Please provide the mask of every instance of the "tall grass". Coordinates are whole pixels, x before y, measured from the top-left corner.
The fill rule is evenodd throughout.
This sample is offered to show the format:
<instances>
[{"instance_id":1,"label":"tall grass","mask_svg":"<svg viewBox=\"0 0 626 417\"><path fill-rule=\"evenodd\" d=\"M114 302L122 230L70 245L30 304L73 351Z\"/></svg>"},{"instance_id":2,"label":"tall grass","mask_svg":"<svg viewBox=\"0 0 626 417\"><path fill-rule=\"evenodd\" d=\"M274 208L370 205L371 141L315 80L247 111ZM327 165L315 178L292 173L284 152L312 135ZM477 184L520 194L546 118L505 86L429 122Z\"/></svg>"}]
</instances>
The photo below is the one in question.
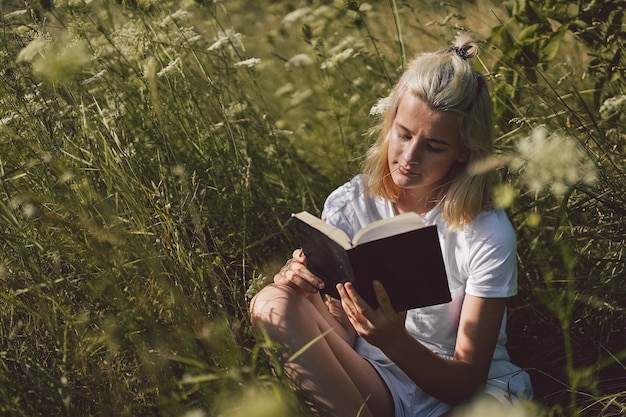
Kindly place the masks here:
<instances>
[{"instance_id":1,"label":"tall grass","mask_svg":"<svg viewBox=\"0 0 626 417\"><path fill-rule=\"evenodd\" d=\"M0 89L0 288L0 409L2 415L306 415L286 385L274 353L280 346L251 336L247 315L248 299L268 278L296 244L286 224L290 213L304 209L318 211L327 193L356 173L370 139L362 135L375 121L370 111L379 98L385 98L409 56L422 50L437 48L465 25L491 41L481 64L493 79L502 161L521 161L519 146L540 124L575 143L594 164L598 176L594 184L574 181L555 194L528 186L529 160L502 169L509 197L506 204L519 233L521 291L511 308L511 351L533 373L544 410L554 415L618 415L623 412L624 311L623 214L624 178L623 115L599 110L606 99L623 97L623 82L613 73L592 85L589 71L603 71L624 61L610 52L621 45L615 39L604 51L593 50L595 32L610 36L616 16L565 39L558 54L546 54L543 62L521 65L529 51L553 49L554 27L542 25L542 37L524 39L519 2L510 10L479 1L466 7L435 3L421 7L395 2L208 2L68 0L26 7L20 2L3 2ZM584 61L588 53L596 53L595 62Z\"/></svg>"}]
</instances>

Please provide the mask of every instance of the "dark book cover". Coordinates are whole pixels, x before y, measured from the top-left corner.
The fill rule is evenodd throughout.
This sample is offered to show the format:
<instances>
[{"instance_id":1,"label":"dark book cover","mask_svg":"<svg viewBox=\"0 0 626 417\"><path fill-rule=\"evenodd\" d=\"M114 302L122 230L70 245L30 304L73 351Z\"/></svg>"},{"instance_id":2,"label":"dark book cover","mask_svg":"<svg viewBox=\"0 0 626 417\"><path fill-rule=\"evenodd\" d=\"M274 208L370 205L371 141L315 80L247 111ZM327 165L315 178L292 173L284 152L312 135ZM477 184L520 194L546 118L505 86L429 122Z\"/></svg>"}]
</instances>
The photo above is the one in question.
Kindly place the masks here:
<instances>
[{"instance_id":1,"label":"dark book cover","mask_svg":"<svg viewBox=\"0 0 626 417\"><path fill-rule=\"evenodd\" d=\"M307 268L325 282L324 292L336 298L339 297L335 287L337 283L351 281L361 296L375 309L378 305L372 285L373 280L379 279L387 292L396 311L400 311L450 302L451 298L436 226L428 226L388 237L361 243L351 248L346 249L317 228L295 217L295 227L307 260Z\"/></svg>"}]
</instances>

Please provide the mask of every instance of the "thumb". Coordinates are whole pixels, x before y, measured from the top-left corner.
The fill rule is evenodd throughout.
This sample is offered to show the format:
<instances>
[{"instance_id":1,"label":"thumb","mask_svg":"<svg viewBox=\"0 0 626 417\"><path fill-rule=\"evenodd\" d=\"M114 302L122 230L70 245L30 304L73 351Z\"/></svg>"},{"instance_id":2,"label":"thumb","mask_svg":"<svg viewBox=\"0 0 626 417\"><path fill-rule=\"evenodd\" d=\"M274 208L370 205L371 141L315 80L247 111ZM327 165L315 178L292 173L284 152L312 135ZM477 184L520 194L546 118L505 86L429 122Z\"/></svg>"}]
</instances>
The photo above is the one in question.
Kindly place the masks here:
<instances>
[{"instance_id":1,"label":"thumb","mask_svg":"<svg viewBox=\"0 0 626 417\"><path fill-rule=\"evenodd\" d=\"M379 306L380 311L388 311L390 310L395 312L392 305L391 301L383 285L379 280L374 280L373 285L374 290Z\"/></svg>"}]
</instances>

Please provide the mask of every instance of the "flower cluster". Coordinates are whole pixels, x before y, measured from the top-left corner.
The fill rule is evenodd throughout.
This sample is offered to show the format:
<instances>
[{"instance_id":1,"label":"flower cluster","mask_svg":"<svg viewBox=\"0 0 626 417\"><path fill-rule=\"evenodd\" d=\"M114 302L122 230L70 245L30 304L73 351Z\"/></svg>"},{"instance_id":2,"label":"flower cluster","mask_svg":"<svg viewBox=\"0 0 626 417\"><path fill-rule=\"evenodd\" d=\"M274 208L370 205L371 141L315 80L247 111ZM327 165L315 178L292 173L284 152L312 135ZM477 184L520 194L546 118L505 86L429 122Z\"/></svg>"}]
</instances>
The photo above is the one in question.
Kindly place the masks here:
<instances>
[{"instance_id":1,"label":"flower cluster","mask_svg":"<svg viewBox=\"0 0 626 417\"><path fill-rule=\"evenodd\" d=\"M599 112L603 119L607 119L612 116L621 113L626 106L626 95L621 95L612 97L604 101L599 110Z\"/></svg>"},{"instance_id":2,"label":"flower cluster","mask_svg":"<svg viewBox=\"0 0 626 417\"><path fill-rule=\"evenodd\" d=\"M531 134L518 142L516 146L517 154L509 160L509 164L512 168L521 172L521 180L530 190L537 193L547 189L555 196L562 196L570 186L578 183L591 184L596 180L596 169L595 165L586 152L575 139L554 133L550 135L544 127L540 127L533 130Z\"/></svg>"}]
</instances>

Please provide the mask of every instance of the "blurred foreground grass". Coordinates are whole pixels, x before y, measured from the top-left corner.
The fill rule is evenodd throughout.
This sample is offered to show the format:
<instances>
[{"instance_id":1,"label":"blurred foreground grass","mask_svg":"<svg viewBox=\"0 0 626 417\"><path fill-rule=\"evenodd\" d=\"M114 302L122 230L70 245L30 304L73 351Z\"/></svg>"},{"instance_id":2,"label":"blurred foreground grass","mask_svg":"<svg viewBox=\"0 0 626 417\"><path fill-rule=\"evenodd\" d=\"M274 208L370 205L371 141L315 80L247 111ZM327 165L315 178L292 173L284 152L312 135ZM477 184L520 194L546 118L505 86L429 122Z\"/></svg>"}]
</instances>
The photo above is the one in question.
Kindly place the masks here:
<instances>
[{"instance_id":1,"label":"blurred foreground grass","mask_svg":"<svg viewBox=\"0 0 626 417\"><path fill-rule=\"evenodd\" d=\"M0 412L4 415L229 415L306 415L263 350L275 351L270 341L255 341L248 330L247 302L297 244L285 226L290 213L304 208L317 213L327 193L359 171L360 158L371 140L363 134L376 120L370 109L387 95L407 59L415 53L445 46L464 27L487 38L481 63L492 84L498 124L499 167L505 183L495 196L509 211L520 238L520 295L513 300L509 325L511 352L533 375L544 412L553 415L624 415L624 297L625 182L623 46L623 12L602 1L579 7L512 1L499 5L484 1L460 4L334 1L291 2L135 1L66 0L27 6L17 1L2 3L0 110L0 312ZM531 408L511 411L535 415L541 412Z\"/></svg>"}]
</instances>

